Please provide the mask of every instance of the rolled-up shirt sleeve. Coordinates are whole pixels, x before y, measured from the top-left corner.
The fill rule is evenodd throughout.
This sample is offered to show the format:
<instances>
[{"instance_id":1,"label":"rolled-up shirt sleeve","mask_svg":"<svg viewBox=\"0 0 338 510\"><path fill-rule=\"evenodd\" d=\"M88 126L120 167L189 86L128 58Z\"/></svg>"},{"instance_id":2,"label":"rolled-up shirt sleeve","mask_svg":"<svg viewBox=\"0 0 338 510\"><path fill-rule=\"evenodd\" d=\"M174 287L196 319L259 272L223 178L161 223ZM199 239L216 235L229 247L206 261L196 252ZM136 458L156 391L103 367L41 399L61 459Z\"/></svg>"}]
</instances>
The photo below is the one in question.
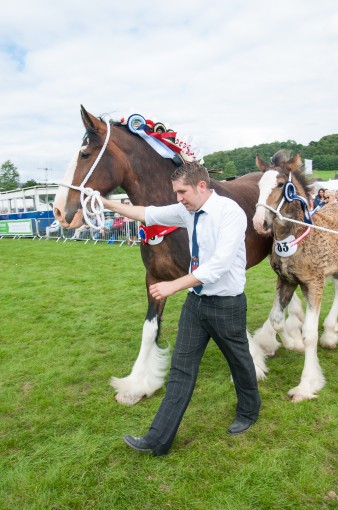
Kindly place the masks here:
<instances>
[{"instance_id":1,"label":"rolled-up shirt sleeve","mask_svg":"<svg viewBox=\"0 0 338 510\"><path fill-rule=\"evenodd\" d=\"M184 207L180 204L172 204L172 205L157 207L159 206L149 206L145 208L145 220L146 226L157 225L186 227L186 222L184 218L185 211Z\"/></svg>"},{"instance_id":2,"label":"rolled-up shirt sleeve","mask_svg":"<svg viewBox=\"0 0 338 510\"><path fill-rule=\"evenodd\" d=\"M206 261L200 260L200 264L198 268L193 271L193 275L204 284L211 284L215 283L228 271L238 264L245 264L246 255L244 245L245 234L247 226L247 219L245 213L241 208L237 207L232 209L225 214L219 216L219 222L217 230L215 232L215 245L216 247L211 255Z\"/></svg>"}]
</instances>

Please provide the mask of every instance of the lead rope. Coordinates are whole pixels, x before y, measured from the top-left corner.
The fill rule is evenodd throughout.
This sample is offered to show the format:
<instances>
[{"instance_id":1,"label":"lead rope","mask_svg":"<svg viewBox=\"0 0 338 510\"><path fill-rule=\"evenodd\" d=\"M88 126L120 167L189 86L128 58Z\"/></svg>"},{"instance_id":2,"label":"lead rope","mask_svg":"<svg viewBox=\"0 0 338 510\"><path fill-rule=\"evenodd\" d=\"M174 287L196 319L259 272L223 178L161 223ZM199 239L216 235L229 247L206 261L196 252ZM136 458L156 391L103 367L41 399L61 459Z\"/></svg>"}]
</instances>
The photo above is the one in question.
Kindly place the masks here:
<instances>
[{"instance_id":1,"label":"lead rope","mask_svg":"<svg viewBox=\"0 0 338 510\"><path fill-rule=\"evenodd\" d=\"M279 205L277 209L272 208L272 207L267 205L267 204L258 203L255 208L260 207L264 207L274 213L275 213L278 218L279 219L283 221L287 221L301 225L311 228L313 228L326 232L336 234L338 235L338 231L329 229L325 227L317 226L319 225L310 224L291 218L284 217L280 212L280 207ZM281 200L284 201L284 198Z\"/></svg>"},{"instance_id":2,"label":"lead rope","mask_svg":"<svg viewBox=\"0 0 338 510\"><path fill-rule=\"evenodd\" d=\"M61 183L58 185L67 187L75 190L80 191L80 201L83 211L83 216L87 225L95 230L99 230L104 227L105 220L104 215L104 208L99 190L98 192L89 187L85 187L85 185L93 173L103 154L108 144L110 136L110 117L104 114L101 118L107 124L107 132L105 141L97 157L90 170L79 187L71 184ZM90 220L95 217L97 224L95 224ZM90 209L87 207L90 201Z\"/></svg>"}]
</instances>

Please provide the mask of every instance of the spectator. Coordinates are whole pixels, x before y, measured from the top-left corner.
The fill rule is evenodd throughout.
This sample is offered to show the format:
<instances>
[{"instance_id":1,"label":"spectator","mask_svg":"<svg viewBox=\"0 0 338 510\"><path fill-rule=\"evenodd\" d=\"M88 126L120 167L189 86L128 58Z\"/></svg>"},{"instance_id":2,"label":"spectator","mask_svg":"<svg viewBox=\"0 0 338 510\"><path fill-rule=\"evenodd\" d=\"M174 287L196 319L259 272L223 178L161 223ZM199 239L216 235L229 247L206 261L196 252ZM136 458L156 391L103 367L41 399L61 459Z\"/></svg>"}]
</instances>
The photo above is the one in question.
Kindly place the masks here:
<instances>
[{"instance_id":1,"label":"spectator","mask_svg":"<svg viewBox=\"0 0 338 510\"><path fill-rule=\"evenodd\" d=\"M325 190L324 201L325 201L325 205L329 203L335 203L335 191L326 189L328 190Z\"/></svg>"},{"instance_id":2,"label":"spectator","mask_svg":"<svg viewBox=\"0 0 338 510\"><path fill-rule=\"evenodd\" d=\"M321 207L325 204L324 198L325 190L324 188L320 188L318 191L318 194L315 196L314 201L314 208Z\"/></svg>"},{"instance_id":3,"label":"spectator","mask_svg":"<svg viewBox=\"0 0 338 510\"><path fill-rule=\"evenodd\" d=\"M132 245L136 244L137 240L137 225L136 221L126 217L124 217L124 224L126 236L127 243L129 246L132 242ZM125 206L126 205L132 205L130 201L128 199L124 201Z\"/></svg>"},{"instance_id":4,"label":"spectator","mask_svg":"<svg viewBox=\"0 0 338 510\"><path fill-rule=\"evenodd\" d=\"M113 222L113 220L110 215L107 215L107 216L105 220L104 227L105 234L109 236L109 238L112 234Z\"/></svg>"},{"instance_id":5,"label":"spectator","mask_svg":"<svg viewBox=\"0 0 338 510\"><path fill-rule=\"evenodd\" d=\"M117 240L121 239L124 225L124 220L120 215L119 213L115 213L114 215L113 228L113 236L115 240Z\"/></svg>"},{"instance_id":6,"label":"spectator","mask_svg":"<svg viewBox=\"0 0 338 510\"><path fill-rule=\"evenodd\" d=\"M59 232L60 228L60 224L58 220L54 220L50 226L46 227L46 238L48 239L50 238L50 234L53 233Z\"/></svg>"},{"instance_id":7,"label":"spectator","mask_svg":"<svg viewBox=\"0 0 338 510\"><path fill-rule=\"evenodd\" d=\"M78 239L82 239L86 238L87 231L89 230L89 226L87 224L83 224L82 226L76 229L71 239L77 240Z\"/></svg>"}]
</instances>

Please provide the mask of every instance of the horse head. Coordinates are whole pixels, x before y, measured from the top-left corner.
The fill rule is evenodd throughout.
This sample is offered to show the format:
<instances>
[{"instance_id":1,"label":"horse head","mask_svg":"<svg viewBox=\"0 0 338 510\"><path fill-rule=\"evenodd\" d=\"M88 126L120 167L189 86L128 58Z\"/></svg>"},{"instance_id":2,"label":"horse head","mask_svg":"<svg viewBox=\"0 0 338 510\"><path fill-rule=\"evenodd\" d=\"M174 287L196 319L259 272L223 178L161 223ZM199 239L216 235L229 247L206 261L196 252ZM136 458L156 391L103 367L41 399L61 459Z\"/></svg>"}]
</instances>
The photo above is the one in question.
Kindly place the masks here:
<instances>
[{"instance_id":1,"label":"horse head","mask_svg":"<svg viewBox=\"0 0 338 510\"><path fill-rule=\"evenodd\" d=\"M273 222L276 216L275 212L283 199L283 195L291 176L295 177L292 182L298 194L304 193L304 183L305 179L300 172L303 166L302 160L298 154L290 158L288 151L280 150L271 159L271 163L269 164L262 160L257 153L256 164L263 174L259 182L259 197L256 212L253 218L254 229L260 234L271 234ZM286 200L284 208L288 208L291 204Z\"/></svg>"},{"instance_id":2,"label":"horse head","mask_svg":"<svg viewBox=\"0 0 338 510\"><path fill-rule=\"evenodd\" d=\"M79 150L75 153L70 163L63 180L56 194L54 205L54 214L64 228L78 228L83 222L83 213L80 198L80 188L85 181L85 187L98 191L103 197L122 183L128 172L128 162L123 152L119 147L124 143L120 139L124 135L115 128L114 138L119 138L119 144L110 136L105 150L98 161L98 157L107 137L108 124L102 120L92 115L81 105L81 116L86 131ZM92 169L95 164L94 172L87 178Z\"/></svg>"}]
</instances>

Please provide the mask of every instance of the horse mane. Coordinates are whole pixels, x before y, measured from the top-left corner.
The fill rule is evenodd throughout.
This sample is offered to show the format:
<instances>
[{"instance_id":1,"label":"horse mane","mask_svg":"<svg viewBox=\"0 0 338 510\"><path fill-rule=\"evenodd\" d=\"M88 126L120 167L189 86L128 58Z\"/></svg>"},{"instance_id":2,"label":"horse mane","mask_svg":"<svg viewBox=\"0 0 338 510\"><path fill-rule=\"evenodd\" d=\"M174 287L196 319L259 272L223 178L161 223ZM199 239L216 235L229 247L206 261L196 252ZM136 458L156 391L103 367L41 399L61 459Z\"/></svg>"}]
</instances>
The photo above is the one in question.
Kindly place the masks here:
<instances>
[{"instance_id":1,"label":"horse mane","mask_svg":"<svg viewBox=\"0 0 338 510\"><path fill-rule=\"evenodd\" d=\"M280 166L278 167L283 167L283 164L287 163L293 156L293 154L291 150L283 149L279 149L271 158L271 166L275 167Z\"/></svg>"},{"instance_id":2,"label":"horse mane","mask_svg":"<svg viewBox=\"0 0 338 510\"><path fill-rule=\"evenodd\" d=\"M101 146L102 144L102 140L99 133L96 129L88 127L87 126L86 130L83 140L87 139L86 138L86 137L90 139L91 143L92 143L95 145Z\"/></svg>"},{"instance_id":3,"label":"horse mane","mask_svg":"<svg viewBox=\"0 0 338 510\"><path fill-rule=\"evenodd\" d=\"M285 173L289 172L287 165L291 160L294 156L291 150L281 149L272 156L271 161L271 167L280 167ZM298 182L304 190L306 194L306 198L309 199L311 195L310 190L312 188L312 184L311 180L306 177L304 171L304 164L300 159L300 163L297 169L293 170L292 175Z\"/></svg>"}]
</instances>

